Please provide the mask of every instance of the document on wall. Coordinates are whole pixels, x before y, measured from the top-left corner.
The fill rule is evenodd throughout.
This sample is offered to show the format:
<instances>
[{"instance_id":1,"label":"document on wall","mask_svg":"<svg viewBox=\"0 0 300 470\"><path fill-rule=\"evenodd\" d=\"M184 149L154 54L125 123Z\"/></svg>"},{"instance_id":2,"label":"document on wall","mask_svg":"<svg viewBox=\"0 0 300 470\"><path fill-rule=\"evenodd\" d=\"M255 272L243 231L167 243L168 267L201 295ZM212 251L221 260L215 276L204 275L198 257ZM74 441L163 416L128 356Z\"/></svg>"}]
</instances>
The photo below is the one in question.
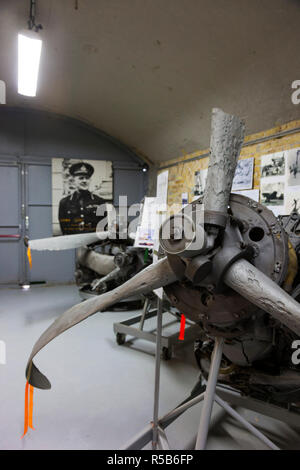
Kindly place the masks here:
<instances>
[{"instance_id":1,"label":"document on wall","mask_svg":"<svg viewBox=\"0 0 300 470\"><path fill-rule=\"evenodd\" d=\"M136 237L134 246L144 248L153 248L154 242L158 237L159 223L159 214L157 211L158 206L156 197L145 197L142 212L141 224L137 228Z\"/></svg>"},{"instance_id":2,"label":"document on wall","mask_svg":"<svg viewBox=\"0 0 300 470\"><path fill-rule=\"evenodd\" d=\"M158 204L167 204L168 183L168 170L167 170L163 172L157 175L157 200Z\"/></svg>"},{"instance_id":3,"label":"document on wall","mask_svg":"<svg viewBox=\"0 0 300 470\"><path fill-rule=\"evenodd\" d=\"M168 170L167 170L157 175L157 220L156 235L153 247L153 263L156 263L158 261L159 241L159 229L162 222L166 219L167 209L168 180ZM154 291L157 296L161 299L163 298L163 288L159 288Z\"/></svg>"}]
</instances>

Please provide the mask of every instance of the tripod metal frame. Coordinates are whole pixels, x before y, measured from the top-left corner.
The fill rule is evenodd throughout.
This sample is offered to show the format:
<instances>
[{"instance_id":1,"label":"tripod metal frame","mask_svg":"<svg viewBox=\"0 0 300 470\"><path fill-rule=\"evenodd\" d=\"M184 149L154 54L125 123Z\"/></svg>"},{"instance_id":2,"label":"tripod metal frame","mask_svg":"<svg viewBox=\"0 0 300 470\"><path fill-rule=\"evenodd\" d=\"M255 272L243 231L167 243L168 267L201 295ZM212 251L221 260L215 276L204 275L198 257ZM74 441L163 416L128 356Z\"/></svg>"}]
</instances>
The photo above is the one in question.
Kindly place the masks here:
<instances>
[{"instance_id":1,"label":"tripod metal frame","mask_svg":"<svg viewBox=\"0 0 300 470\"><path fill-rule=\"evenodd\" d=\"M204 401L201 413L196 443L196 450L204 450L206 446L214 401L226 411L226 412L266 445L271 449L276 450L280 449L262 433L244 418L225 401L216 394L217 382L222 356L224 342L223 338L215 338L215 342L212 357L208 379L206 383L205 391L200 390L176 408L160 418L158 417L159 409L160 361L161 363L161 342L162 320L162 301L158 296L157 319L157 330L155 368L154 402L153 421L123 447L121 448L128 450L141 449L151 441L153 450L168 450L170 449L167 437L164 429L180 416L186 410L202 401Z\"/></svg>"},{"instance_id":2,"label":"tripod metal frame","mask_svg":"<svg viewBox=\"0 0 300 470\"><path fill-rule=\"evenodd\" d=\"M223 409L247 429L251 433L254 435L264 443L271 449L276 450L280 449L262 433L245 419L226 402L219 397L216 393L217 382L222 356L224 340L223 338L215 338L215 343L210 368L209 375L204 396L204 402L202 407L200 420L196 444L196 450L204 450L206 446L212 410L214 402L218 403Z\"/></svg>"}]
</instances>

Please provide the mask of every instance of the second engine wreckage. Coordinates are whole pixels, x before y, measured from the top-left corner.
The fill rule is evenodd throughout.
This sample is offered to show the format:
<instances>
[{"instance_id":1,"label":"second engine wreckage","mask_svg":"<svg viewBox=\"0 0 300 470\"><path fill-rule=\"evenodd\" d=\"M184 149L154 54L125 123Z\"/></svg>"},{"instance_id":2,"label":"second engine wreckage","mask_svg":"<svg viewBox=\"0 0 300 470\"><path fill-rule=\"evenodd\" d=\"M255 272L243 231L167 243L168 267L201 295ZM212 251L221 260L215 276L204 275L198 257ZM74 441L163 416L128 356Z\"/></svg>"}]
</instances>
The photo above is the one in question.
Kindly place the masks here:
<instances>
[{"instance_id":1,"label":"second engine wreckage","mask_svg":"<svg viewBox=\"0 0 300 470\"><path fill-rule=\"evenodd\" d=\"M142 270L152 262L152 256L142 248L136 248L128 244L126 240L122 240L123 243L111 240L106 244L98 244L92 247L82 247L78 249L75 276L76 281L81 297L85 299L93 295L99 295L111 290L122 284ZM129 306L133 303L141 304L141 296L133 295L126 303L130 300Z\"/></svg>"},{"instance_id":2,"label":"second engine wreckage","mask_svg":"<svg viewBox=\"0 0 300 470\"><path fill-rule=\"evenodd\" d=\"M113 228L112 232L107 231L58 236L34 240L24 239L25 246L34 251L59 251L77 248L75 278L81 296L84 300L94 295L98 295L113 289L128 280L147 266L152 262L152 255L148 253L148 250L132 247L132 237L120 238L118 233ZM118 305L113 306L114 308L141 307L142 296L133 295L130 298Z\"/></svg>"},{"instance_id":3,"label":"second engine wreckage","mask_svg":"<svg viewBox=\"0 0 300 470\"><path fill-rule=\"evenodd\" d=\"M288 221L280 221L267 209L258 203L242 196L230 194L235 169L244 134L244 124L239 118L229 115L218 109L213 109L210 162L204 196L191 204L180 214L169 218L170 236L164 239L164 225L161 229L161 244L166 256L157 263L148 267L122 285L111 291L72 307L61 316L44 332L35 345L29 358L26 370L26 378L32 386L44 389L51 388L49 380L34 365L33 358L48 343L58 335L97 312L104 311L112 304L137 293L145 294L159 287L163 287L172 304L180 310L187 318L200 325L203 333L197 344L196 356L201 369L205 376L209 367L208 359L212 348L212 337L224 337L225 344L220 380L233 386L247 394L273 400L279 402L300 402L300 370L291 363L291 342L300 336L300 305L296 298L299 279L298 267L299 239L295 226ZM201 210L204 218L198 217Z\"/></svg>"}]
</instances>

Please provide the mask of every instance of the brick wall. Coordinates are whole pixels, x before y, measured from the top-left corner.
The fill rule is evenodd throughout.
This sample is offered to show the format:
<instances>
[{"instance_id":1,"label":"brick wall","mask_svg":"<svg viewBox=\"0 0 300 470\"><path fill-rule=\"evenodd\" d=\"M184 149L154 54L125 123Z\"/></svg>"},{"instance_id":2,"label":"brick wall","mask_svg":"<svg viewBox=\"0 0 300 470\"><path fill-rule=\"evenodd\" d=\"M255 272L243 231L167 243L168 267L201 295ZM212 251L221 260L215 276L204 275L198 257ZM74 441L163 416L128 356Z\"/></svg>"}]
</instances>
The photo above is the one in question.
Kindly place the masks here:
<instances>
[{"instance_id":1,"label":"brick wall","mask_svg":"<svg viewBox=\"0 0 300 470\"><path fill-rule=\"evenodd\" d=\"M282 132L300 128L300 120L299 120L275 127L271 129L254 134L245 137L244 144L251 141L263 138L268 139L263 142L249 145L244 145L241 151L240 159L254 157L254 168L253 189L259 189L260 185L260 161L262 155L274 153L279 151L286 150L300 146L300 131L281 137L274 137L274 135ZM200 158L196 160L186 162L186 160L206 154L210 149L196 152L159 164L161 168L171 164L176 164L168 169L169 173L168 196L168 204L181 204L181 193L188 192L190 203L193 197L194 177L195 171L207 168L209 159L208 157ZM158 173L165 170L158 169Z\"/></svg>"}]
</instances>

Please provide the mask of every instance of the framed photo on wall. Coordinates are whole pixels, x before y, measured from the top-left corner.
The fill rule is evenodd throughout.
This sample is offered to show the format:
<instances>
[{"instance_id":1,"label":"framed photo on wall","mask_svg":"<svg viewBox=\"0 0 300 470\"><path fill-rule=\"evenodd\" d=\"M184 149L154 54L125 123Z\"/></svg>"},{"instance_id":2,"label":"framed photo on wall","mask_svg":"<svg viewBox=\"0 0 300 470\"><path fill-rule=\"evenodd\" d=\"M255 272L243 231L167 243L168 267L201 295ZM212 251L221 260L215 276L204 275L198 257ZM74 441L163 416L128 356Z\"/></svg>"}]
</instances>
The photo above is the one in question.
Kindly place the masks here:
<instances>
[{"instance_id":1,"label":"framed photo on wall","mask_svg":"<svg viewBox=\"0 0 300 470\"><path fill-rule=\"evenodd\" d=\"M250 158L242 159L238 160L234 178L233 180L232 189L233 191L242 190L248 190L252 189L253 183L253 178L254 158L252 157Z\"/></svg>"},{"instance_id":2,"label":"framed photo on wall","mask_svg":"<svg viewBox=\"0 0 300 470\"><path fill-rule=\"evenodd\" d=\"M108 161L68 159L64 158L52 158L52 217L53 235L70 234L89 232L95 231L98 222L103 218L105 213L104 209L106 202L112 202L113 198L113 186L112 163ZM102 205L102 209L97 209Z\"/></svg>"}]
</instances>

